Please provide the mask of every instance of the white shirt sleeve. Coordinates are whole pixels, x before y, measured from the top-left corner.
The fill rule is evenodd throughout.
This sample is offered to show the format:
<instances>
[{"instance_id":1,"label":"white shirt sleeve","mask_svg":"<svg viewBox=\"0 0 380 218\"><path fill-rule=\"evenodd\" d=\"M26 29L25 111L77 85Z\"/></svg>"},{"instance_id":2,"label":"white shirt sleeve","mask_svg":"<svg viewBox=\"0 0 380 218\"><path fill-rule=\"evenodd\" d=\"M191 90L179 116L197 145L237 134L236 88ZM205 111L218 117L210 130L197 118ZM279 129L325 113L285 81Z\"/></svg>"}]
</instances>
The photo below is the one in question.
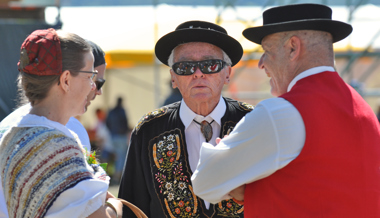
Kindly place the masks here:
<instances>
[{"instance_id":1,"label":"white shirt sleeve","mask_svg":"<svg viewBox=\"0 0 380 218\"><path fill-rule=\"evenodd\" d=\"M10 217L8 215L7 207L4 196L2 185L1 174L0 177L0 218L6 218Z\"/></svg>"},{"instance_id":2,"label":"white shirt sleeve","mask_svg":"<svg viewBox=\"0 0 380 218\"><path fill-rule=\"evenodd\" d=\"M89 152L91 149L91 145L89 137L87 131L80 121L74 117L70 117L70 118L67 124L66 123L66 127L76 133L81 142L81 143L85 149L86 147Z\"/></svg>"},{"instance_id":3,"label":"white shirt sleeve","mask_svg":"<svg viewBox=\"0 0 380 218\"><path fill-rule=\"evenodd\" d=\"M240 186L266 177L285 166L298 156L303 147L305 140L305 127L301 116L295 107L283 98L272 98L261 102L237 124L234 130L215 147L207 143L203 143L200 153L200 159L196 170L191 178L195 194L212 203L217 203L225 199L229 192Z\"/></svg>"},{"instance_id":4,"label":"white shirt sleeve","mask_svg":"<svg viewBox=\"0 0 380 218\"><path fill-rule=\"evenodd\" d=\"M80 182L72 188L69 189L60 194L58 198L54 202L47 212L45 218L61 218L59 217L82 218L87 217L93 213L103 205L105 201L108 188L108 182L103 181L96 179L88 179Z\"/></svg>"}]
</instances>

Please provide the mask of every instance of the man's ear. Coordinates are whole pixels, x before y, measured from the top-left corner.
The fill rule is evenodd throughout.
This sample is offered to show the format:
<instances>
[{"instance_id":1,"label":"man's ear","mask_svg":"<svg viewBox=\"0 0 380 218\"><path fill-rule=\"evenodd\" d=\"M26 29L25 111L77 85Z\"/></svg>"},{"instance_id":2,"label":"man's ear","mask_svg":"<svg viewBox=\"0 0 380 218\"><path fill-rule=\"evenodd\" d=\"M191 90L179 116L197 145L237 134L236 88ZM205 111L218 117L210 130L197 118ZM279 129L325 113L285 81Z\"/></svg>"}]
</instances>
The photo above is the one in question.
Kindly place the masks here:
<instances>
[{"instance_id":1,"label":"man's ear","mask_svg":"<svg viewBox=\"0 0 380 218\"><path fill-rule=\"evenodd\" d=\"M67 71L64 71L61 75L59 79L59 84L58 84L62 89L64 92L68 92L70 89L71 82L72 76L73 75L71 75L69 70L65 70Z\"/></svg>"},{"instance_id":2,"label":"man's ear","mask_svg":"<svg viewBox=\"0 0 380 218\"><path fill-rule=\"evenodd\" d=\"M300 38L296 36L292 36L289 40L288 43L289 43L288 45L290 49L290 60L295 60L299 57L301 50L301 42Z\"/></svg>"},{"instance_id":3,"label":"man's ear","mask_svg":"<svg viewBox=\"0 0 380 218\"><path fill-rule=\"evenodd\" d=\"M177 86L176 81L175 79L176 75L173 71L174 70L170 69L171 78L171 82L172 86L173 89L178 88L178 84Z\"/></svg>"}]
</instances>

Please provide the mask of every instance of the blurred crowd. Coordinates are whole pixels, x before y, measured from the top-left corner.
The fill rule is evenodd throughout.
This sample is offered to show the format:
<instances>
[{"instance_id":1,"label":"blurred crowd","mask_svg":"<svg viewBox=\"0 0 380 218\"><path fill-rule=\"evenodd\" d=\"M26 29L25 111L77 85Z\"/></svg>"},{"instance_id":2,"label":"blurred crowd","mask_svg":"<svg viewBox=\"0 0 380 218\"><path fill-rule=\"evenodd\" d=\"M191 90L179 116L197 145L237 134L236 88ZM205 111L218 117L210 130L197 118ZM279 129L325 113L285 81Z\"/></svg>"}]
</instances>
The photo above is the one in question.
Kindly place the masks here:
<instances>
[{"instance_id":1,"label":"blurred crowd","mask_svg":"<svg viewBox=\"0 0 380 218\"><path fill-rule=\"evenodd\" d=\"M121 175L123 168L128 147L131 130L129 126L129 121L127 111L123 106L123 98L119 96L115 107L108 111L102 108L97 108L95 112L96 122L94 126L87 130L89 134L91 146L91 150L95 150L101 163L108 163L107 172L111 178L111 185L115 185L119 184Z\"/></svg>"}]
</instances>

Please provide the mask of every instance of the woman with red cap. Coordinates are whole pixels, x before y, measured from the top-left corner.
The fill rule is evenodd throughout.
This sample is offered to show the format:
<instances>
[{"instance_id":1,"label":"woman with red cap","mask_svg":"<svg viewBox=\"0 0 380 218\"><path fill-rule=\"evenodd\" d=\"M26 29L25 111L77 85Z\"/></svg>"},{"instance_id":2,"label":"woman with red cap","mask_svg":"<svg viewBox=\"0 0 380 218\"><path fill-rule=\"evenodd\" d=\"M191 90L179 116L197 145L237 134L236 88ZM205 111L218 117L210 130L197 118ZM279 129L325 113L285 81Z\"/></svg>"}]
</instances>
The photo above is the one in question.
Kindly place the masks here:
<instances>
[{"instance_id":1,"label":"woman with red cap","mask_svg":"<svg viewBox=\"0 0 380 218\"><path fill-rule=\"evenodd\" d=\"M93 80L97 72L93 69L94 59L90 45L82 38L75 34L48 29L44 30L37 30L27 37L21 47L21 55L18 67L20 72L19 81L20 92L25 96L32 106L30 113L24 116L16 126L6 131L0 141L0 166L1 184L3 188L9 217L117 217L122 215L122 203L113 196L107 192L109 182L105 173L98 165L89 165L86 160L87 152L83 148L76 134L65 127L70 117L84 113L88 100L87 95L96 88Z\"/></svg>"}]
</instances>

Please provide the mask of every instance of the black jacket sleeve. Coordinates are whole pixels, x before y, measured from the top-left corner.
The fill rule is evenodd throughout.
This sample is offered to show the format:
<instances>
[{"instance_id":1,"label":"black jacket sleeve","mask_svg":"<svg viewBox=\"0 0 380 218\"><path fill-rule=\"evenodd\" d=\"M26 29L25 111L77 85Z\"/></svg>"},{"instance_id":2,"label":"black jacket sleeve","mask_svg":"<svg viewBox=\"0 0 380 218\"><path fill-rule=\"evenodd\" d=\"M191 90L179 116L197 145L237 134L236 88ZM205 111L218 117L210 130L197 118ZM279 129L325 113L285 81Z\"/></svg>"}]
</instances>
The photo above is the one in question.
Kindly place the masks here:
<instances>
[{"instance_id":1,"label":"black jacket sleeve","mask_svg":"<svg viewBox=\"0 0 380 218\"><path fill-rule=\"evenodd\" d=\"M146 180L143 172L142 155L144 155L142 152L141 140L139 140L134 129L131 136L129 152L128 151L126 162L119 189L118 197L126 200L140 208L149 218L150 216L150 209L149 202L151 201L149 193L146 184ZM132 211L126 206L124 206L123 211L123 217L135 217Z\"/></svg>"}]
</instances>

